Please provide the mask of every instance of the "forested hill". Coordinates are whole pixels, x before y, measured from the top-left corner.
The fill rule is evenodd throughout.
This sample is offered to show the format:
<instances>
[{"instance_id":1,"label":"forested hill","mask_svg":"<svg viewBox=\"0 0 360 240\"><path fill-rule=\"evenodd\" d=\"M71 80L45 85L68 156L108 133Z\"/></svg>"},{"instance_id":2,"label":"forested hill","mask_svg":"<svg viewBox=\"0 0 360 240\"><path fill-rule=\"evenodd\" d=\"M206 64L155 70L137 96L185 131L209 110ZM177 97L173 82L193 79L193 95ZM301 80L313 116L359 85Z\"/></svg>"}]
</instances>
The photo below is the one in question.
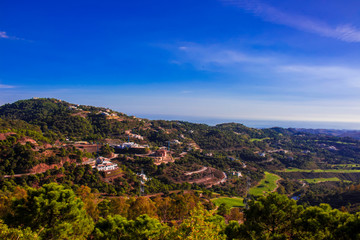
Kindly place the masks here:
<instances>
[{"instance_id":1,"label":"forested hill","mask_svg":"<svg viewBox=\"0 0 360 240\"><path fill-rule=\"evenodd\" d=\"M3 125L7 122L16 128L32 130L32 136L36 132L41 133L42 142L50 142L70 140L104 141L106 139L114 139L121 142L129 141L130 136L136 136L130 140L142 144L147 144L151 147L157 147L168 146L169 142L177 141L182 143L181 147L175 144L171 147L179 153L190 149L220 152L225 155L252 162L267 163L277 169L288 167L313 168L321 167L325 164L344 163L356 163L359 158L360 141L354 139L308 133L294 129L273 128L265 129L258 129L250 128L238 123L227 123L211 126L180 121L151 120L138 118L106 108L73 104L57 99L41 98L37 99L21 100L10 104L6 104L0 107L0 117L3 121Z\"/></svg>"},{"instance_id":2,"label":"forested hill","mask_svg":"<svg viewBox=\"0 0 360 240\"><path fill-rule=\"evenodd\" d=\"M249 128L241 124L230 123L214 126L178 121L170 121L141 119L105 108L72 104L61 100L45 98L36 99L21 100L11 104L6 104L0 107L0 118L9 120L21 120L39 127L45 135L53 139L88 140L98 140L108 138L115 138L125 140L126 136L125 132L130 130L134 133L144 136L146 141L159 145L164 144L168 141L175 139L184 138L192 139L200 148L209 149L234 149L243 147L245 145L261 145L260 142L249 141L253 138L263 139L276 132Z\"/></svg>"},{"instance_id":3,"label":"forested hill","mask_svg":"<svg viewBox=\"0 0 360 240\"><path fill-rule=\"evenodd\" d=\"M134 139L131 140L156 146L167 146L169 141L178 140L195 149L232 152L236 155L250 155L256 152L273 151L277 149L287 149L291 151L309 151L313 152L327 144L331 143L337 149L342 150L346 148L346 156L350 160L355 158L354 146L358 146L358 141L353 139L314 134L294 129L273 128L265 129L258 129L250 128L238 123L227 123L211 126L180 121L171 121L142 119L127 115L107 108L73 104L61 100L49 98L40 98L38 99L21 100L13 103L0 106L0 118L6 120L17 120L16 125L27 123L26 128L33 128L42 133L49 141L64 140L79 140L98 141L106 139L117 139L121 141L127 141L130 133L142 136L142 140ZM333 154L328 154L322 151L322 155L326 156L331 160L339 157L328 156ZM345 142L349 145L339 145L338 142ZM292 157L296 160L296 156L289 155L285 158ZM250 148L251 152L245 152Z\"/></svg>"},{"instance_id":4,"label":"forested hill","mask_svg":"<svg viewBox=\"0 0 360 240\"><path fill-rule=\"evenodd\" d=\"M21 100L11 104L6 104L0 107L0 118L7 119L13 119L22 120L34 125L38 125L45 134L50 131L58 135L59 138L82 139L99 139L117 134L125 129L130 129L139 125L139 122L134 117L130 117L124 114L105 108L71 104L67 102L55 99L43 98L37 99Z\"/></svg>"}]
</instances>

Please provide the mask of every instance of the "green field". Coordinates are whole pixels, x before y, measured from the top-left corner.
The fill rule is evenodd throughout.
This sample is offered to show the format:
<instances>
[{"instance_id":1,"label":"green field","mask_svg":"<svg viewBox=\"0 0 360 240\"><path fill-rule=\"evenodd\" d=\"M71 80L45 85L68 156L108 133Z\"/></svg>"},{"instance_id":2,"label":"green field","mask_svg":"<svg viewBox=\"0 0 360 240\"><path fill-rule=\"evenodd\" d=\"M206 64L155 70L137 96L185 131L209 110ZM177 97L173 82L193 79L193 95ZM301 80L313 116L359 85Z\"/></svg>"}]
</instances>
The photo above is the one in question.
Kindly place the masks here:
<instances>
[{"instance_id":1,"label":"green field","mask_svg":"<svg viewBox=\"0 0 360 240\"><path fill-rule=\"evenodd\" d=\"M280 178L278 175L266 172L265 173L265 178L261 180L259 184L256 186L251 188L249 192L249 194L257 196L266 194L271 192L275 190L277 186L277 180L281 179Z\"/></svg>"},{"instance_id":2,"label":"green field","mask_svg":"<svg viewBox=\"0 0 360 240\"><path fill-rule=\"evenodd\" d=\"M299 179L305 181L308 183L317 183L331 181L342 181L339 178L335 177L331 178L321 178L305 179Z\"/></svg>"},{"instance_id":3,"label":"green field","mask_svg":"<svg viewBox=\"0 0 360 240\"><path fill-rule=\"evenodd\" d=\"M243 198L239 198L233 197L232 198L228 197L221 197L219 198L215 198L211 200L214 204L218 206L222 204L223 203L230 207L244 207Z\"/></svg>"},{"instance_id":4,"label":"green field","mask_svg":"<svg viewBox=\"0 0 360 240\"><path fill-rule=\"evenodd\" d=\"M356 143L346 142L338 141L334 141L326 140L328 141L320 140L314 140L314 142L317 142L322 141L320 142L334 143L348 145L356 145Z\"/></svg>"},{"instance_id":5,"label":"green field","mask_svg":"<svg viewBox=\"0 0 360 240\"><path fill-rule=\"evenodd\" d=\"M327 172L332 173L360 173L360 169L354 169L356 170L350 169L301 169L293 168L289 168L287 169L278 171L281 172L308 172L325 173Z\"/></svg>"},{"instance_id":6,"label":"green field","mask_svg":"<svg viewBox=\"0 0 360 240\"><path fill-rule=\"evenodd\" d=\"M261 141L271 139L268 137L264 138L260 138L262 139L258 138L251 138L250 141L252 142L257 141Z\"/></svg>"},{"instance_id":7,"label":"green field","mask_svg":"<svg viewBox=\"0 0 360 240\"><path fill-rule=\"evenodd\" d=\"M340 168L344 169L349 168L359 168L360 166L360 164L333 164L335 165L331 165L331 167L336 168Z\"/></svg>"}]
</instances>

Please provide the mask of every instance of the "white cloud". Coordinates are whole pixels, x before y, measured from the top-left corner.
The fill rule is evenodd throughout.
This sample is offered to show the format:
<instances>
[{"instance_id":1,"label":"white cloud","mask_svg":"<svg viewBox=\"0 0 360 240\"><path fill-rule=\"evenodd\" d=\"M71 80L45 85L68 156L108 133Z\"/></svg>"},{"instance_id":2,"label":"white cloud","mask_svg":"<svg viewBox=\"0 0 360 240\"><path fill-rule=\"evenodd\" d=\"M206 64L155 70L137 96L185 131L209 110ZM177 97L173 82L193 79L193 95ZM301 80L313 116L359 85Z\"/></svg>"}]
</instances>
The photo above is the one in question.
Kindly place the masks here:
<instances>
[{"instance_id":1,"label":"white cloud","mask_svg":"<svg viewBox=\"0 0 360 240\"><path fill-rule=\"evenodd\" d=\"M323 36L332 38L347 42L360 42L360 29L355 27L350 24L344 25L331 26L323 22L304 16L286 13L279 10L273 7L260 2L255 0L221 0L222 2L236 6L242 8L267 21L295 28L299 30L310 32Z\"/></svg>"},{"instance_id":2,"label":"white cloud","mask_svg":"<svg viewBox=\"0 0 360 240\"><path fill-rule=\"evenodd\" d=\"M15 86L8 85L0 84L0 89L6 89L15 88Z\"/></svg>"},{"instance_id":3,"label":"white cloud","mask_svg":"<svg viewBox=\"0 0 360 240\"><path fill-rule=\"evenodd\" d=\"M319 87L318 83L328 83L328 90L341 86L343 88L360 88L360 69L350 66L336 65L338 64L328 65L313 65L303 64L301 60L292 58L293 57L283 55L277 56L273 54L269 55L262 53L265 55L254 55L233 49L227 48L219 45L204 46L192 43L178 48L178 54L180 51L180 57L176 60L176 64L186 63L190 63L200 70L215 71L226 73L231 73L232 75L241 77L243 73L253 75L256 79L263 78L262 84L268 82L268 86L276 86L275 80L279 84L286 82L297 83L295 87L299 90L305 90L310 86L317 88ZM286 64L290 61L295 64ZM321 91L325 89L317 89Z\"/></svg>"},{"instance_id":4,"label":"white cloud","mask_svg":"<svg viewBox=\"0 0 360 240\"><path fill-rule=\"evenodd\" d=\"M313 66L303 65L286 65L282 66L278 66L278 72L283 73L295 74L302 77L305 79L313 81L325 81L337 85L341 85L345 84L352 87L360 88L360 69L348 67L331 65L327 66L323 65L324 66L317 66L311 65Z\"/></svg>"},{"instance_id":5,"label":"white cloud","mask_svg":"<svg viewBox=\"0 0 360 240\"><path fill-rule=\"evenodd\" d=\"M6 32L0 32L0 38L5 38L6 39L10 38L7 34Z\"/></svg>"},{"instance_id":6,"label":"white cloud","mask_svg":"<svg viewBox=\"0 0 360 240\"><path fill-rule=\"evenodd\" d=\"M2 31L0 31L0 40L1 38L5 39L18 40L24 40L24 39L13 36L10 36L6 33L8 32Z\"/></svg>"},{"instance_id":7,"label":"white cloud","mask_svg":"<svg viewBox=\"0 0 360 240\"><path fill-rule=\"evenodd\" d=\"M178 53L184 58L183 61L189 61L195 65L203 69L208 68L214 70L214 66L225 67L234 65L247 63L258 64L269 62L270 60L269 58L261 56L252 56L239 51L227 48L223 48L222 46L213 45L209 46L203 46L192 43L187 46L182 46L178 48ZM176 61L177 64L182 61Z\"/></svg>"}]
</instances>

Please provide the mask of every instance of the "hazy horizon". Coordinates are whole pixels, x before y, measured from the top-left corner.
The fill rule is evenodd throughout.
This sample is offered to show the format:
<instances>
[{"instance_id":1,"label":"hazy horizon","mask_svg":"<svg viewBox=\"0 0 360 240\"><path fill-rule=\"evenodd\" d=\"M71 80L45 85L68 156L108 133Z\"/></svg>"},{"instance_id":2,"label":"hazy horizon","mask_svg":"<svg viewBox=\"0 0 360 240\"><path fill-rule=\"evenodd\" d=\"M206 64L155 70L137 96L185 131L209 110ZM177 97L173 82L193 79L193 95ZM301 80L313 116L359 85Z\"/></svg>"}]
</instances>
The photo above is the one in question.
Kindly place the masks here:
<instances>
[{"instance_id":1,"label":"hazy horizon","mask_svg":"<svg viewBox=\"0 0 360 240\"><path fill-rule=\"evenodd\" d=\"M270 128L274 127L289 128L296 128L317 129L340 130L360 130L360 123L352 122L327 122L303 121L290 121L268 120L244 119L229 119L207 118L200 118L188 116L176 116L152 115L146 115L138 114L140 115L133 115L140 118L144 118L152 120L167 120L171 121L173 120L184 121L194 123L200 123L209 125L214 126L218 124L227 123L239 123L244 125L248 127L257 128Z\"/></svg>"},{"instance_id":2,"label":"hazy horizon","mask_svg":"<svg viewBox=\"0 0 360 240\"><path fill-rule=\"evenodd\" d=\"M106 104L104 105L93 105L91 106L100 107L105 107L125 114L130 116L134 116L140 118L144 118L152 120L187 121L187 122L205 124L213 126L224 123L229 123L233 122L242 124L248 127L257 128L270 128L274 127L289 128L296 128L319 129L324 129L347 130L360 130L360 122L344 122L322 121L303 121L287 120L265 119L255 119L245 118L241 119L237 118L220 118L204 116L176 115L155 114L151 114L131 111L128 112L118 106L109 106L112 104ZM72 104L91 105L91 104L86 103L82 102L73 102L63 99L58 99L68 102ZM27 100L25 99L19 99L8 103L12 104L11 103L22 100ZM2 103L1 106L6 103Z\"/></svg>"}]
</instances>

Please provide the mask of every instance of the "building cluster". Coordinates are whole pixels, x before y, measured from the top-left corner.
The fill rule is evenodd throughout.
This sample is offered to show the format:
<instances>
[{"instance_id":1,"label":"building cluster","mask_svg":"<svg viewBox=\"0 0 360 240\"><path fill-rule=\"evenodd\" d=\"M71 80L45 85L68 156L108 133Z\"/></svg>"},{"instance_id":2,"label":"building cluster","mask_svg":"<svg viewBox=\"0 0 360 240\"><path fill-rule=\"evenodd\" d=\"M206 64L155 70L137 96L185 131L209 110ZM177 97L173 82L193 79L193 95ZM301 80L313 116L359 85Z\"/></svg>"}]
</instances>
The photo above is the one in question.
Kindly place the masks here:
<instances>
[{"instance_id":1,"label":"building cluster","mask_svg":"<svg viewBox=\"0 0 360 240\"><path fill-rule=\"evenodd\" d=\"M329 146L328 149L333 151L337 151L338 149L334 146Z\"/></svg>"},{"instance_id":2,"label":"building cluster","mask_svg":"<svg viewBox=\"0 0 360 240\"><path fill-rule=\"evenodd\" d=\"M131 138L139 139L140 140L144 140L144 137L140 135L131 133L127 135Z\"/></svg>"},{"instance_id":3,"label":"building cluster","mask_svg":"<svg viewBox=\"0 0 360 240\"><path fill-rule=\"evenodd\" d=\"M164 163L166 164L170 162L174 162L174 160L171 154L171 151L166 150L166 148L163 148L156 151L148 156L154 159L154 164L157 165L161 165L159 164Z\"/></svg>"},{"instance_id":4,"label":"building cluster","mask_svg":"<svg viewBox=\"0 0 360 240\"><path fill-rule=\"evenodd\" d=\"M138 173L137 175L140 179L142 182L146 182L150 179L143 173L143 170L140 174Z\"/></svg>"},{"instance_id":5,"label":"building cluster","mask_svg":"<svg viewBox=\"0 0 360 240\"><path fill-rule=\"evenodd\" d=\"M149 145L142 145L132 142L125 142L127 143L123 143L119 145L113 146L116 148L121 149L136 148L149 148Z\"/></svg>"},{"instance_id":6,"label":"building cluster","mask_svg":"<svg viewBox=\"0 0 360 240\"><path fill-rule=\"evenodd\" d=\"M242 177L242 173L238 171L232 171L231 173L230 171L231 175L239 177L239 178Z\"/></svg>"},{"instance_id":7,"label":"building cluster","mask_svg":"<svg viewBox=\"0 0 360 240\"><path fill-rule=\"evenodd\" d=\"M118 115L116 113L102 112L97 113L104 116L111 116L114 117Z\"/></svg>"}]
</instances>

